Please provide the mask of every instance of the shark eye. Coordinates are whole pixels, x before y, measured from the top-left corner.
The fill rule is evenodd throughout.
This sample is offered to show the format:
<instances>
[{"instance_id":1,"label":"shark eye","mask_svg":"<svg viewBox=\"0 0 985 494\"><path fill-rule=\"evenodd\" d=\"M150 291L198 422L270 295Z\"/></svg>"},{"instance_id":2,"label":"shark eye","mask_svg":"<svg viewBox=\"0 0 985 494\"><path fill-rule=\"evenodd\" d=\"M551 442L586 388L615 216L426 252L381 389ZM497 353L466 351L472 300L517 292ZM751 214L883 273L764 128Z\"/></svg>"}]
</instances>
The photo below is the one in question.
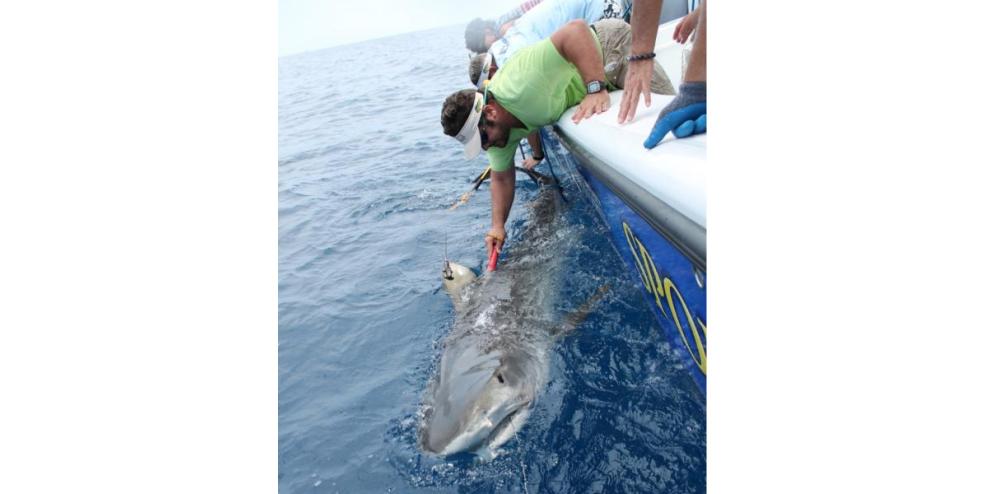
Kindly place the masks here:
<instances>
[{"instance_id":1,"label":"shark eye","mask_svg":"<svg viewBox=\"0 0 985 494\"><path fill-rule=\"evenodd\" d=\"M497 378L500 383L504 383L504 380L501 374L497 374Z\"/></svg>"}]
</instances>

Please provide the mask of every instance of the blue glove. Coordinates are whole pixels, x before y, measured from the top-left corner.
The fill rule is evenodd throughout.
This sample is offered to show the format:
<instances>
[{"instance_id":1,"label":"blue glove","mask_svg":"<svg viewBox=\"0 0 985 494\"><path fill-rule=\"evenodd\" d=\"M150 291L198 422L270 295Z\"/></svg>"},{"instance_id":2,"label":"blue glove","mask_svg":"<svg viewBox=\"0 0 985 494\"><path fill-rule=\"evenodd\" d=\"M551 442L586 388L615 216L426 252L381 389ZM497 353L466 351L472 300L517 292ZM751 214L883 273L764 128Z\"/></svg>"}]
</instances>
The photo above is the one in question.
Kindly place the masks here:
<instances>
[{"instance_id":1,"label":"blue glove","mask_svg":"<svg viewBox=\"0 0 985 494\"><path fill-rule=\"evenodd\" d=\"M658 119L643 145L648 149L654 148L664 137L667 133L672 131L677 138L683 138L695 134L705 133L706 129L706 102L693 104L665 114Z\"/></svg>"},{"instance_id":2,"label":"blue glove","mask_svg":"<svg viewBox=\"0 0 985 494\"><path fill-rule=\"evenodd\" d=\"M695 134L705 133L706 129L706 83L702 81L682 83L677 95L661 112L649 136L644 143L644 147L651 149L657 145L667 133L672 131L677 138L683 138Z\"/></svg>"}]
</instances>

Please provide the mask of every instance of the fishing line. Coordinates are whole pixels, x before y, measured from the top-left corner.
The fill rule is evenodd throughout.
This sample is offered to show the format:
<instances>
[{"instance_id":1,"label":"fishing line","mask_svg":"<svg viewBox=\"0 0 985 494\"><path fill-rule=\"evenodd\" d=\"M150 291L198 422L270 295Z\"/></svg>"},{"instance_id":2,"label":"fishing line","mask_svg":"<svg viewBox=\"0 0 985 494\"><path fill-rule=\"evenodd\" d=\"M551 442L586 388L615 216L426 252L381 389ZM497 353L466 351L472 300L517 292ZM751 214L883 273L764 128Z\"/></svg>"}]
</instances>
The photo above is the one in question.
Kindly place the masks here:
<instances>
[{"instance_id":1,"label":"fishing line","mask_svg":"<svg viewBox=\"0 0 985 494\"><path fill-rule=\"evenodd\" d=\"M447 250L448 238L447 239L447 232L445 235L445 241L444 250L445 248L443 263L442 275L445 280L453 280L453 273L450 266L450 262L448 258Z\"/></svg>"},{"instance_id":2,"label":"fishing line","mask_svg":"<svg viewBox=\"0 0 985 494\"><path fill-rule=\"evenodd\" d=\"M520 456L520 447L516 429L514 424L511 419L510 424L509 424L513 431L515 441L518 447L518 458L519 464L520 462L524 490L525 494L529 494L527 487L528 482L525 471L525 466L523 460Z\"/></svg>"}]
</instances>

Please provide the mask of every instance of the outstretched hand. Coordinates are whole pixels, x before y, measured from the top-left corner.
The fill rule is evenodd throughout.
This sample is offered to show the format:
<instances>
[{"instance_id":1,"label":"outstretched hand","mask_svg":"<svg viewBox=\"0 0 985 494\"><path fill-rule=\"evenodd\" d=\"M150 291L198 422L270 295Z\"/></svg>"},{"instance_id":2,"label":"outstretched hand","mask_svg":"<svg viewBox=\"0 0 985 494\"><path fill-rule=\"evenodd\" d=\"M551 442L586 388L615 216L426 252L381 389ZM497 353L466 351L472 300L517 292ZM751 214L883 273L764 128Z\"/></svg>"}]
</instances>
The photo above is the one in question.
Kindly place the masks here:
<instances>
[{"instance_id":1,"label":"outstretched hand","mask_svg":"<svg viewBox=\"0 0 985 494\"><path fill-rule=\"evenodd\" d=\"M651 103L651 97L649 89L653 71L653 59L648 59L630 62L624 85L618 120L619 124L631 122L635 116L639 100L640 95L643 94L646 107L649 107Z\"/></svg>"},{"instance_id":2,"label":"outstretched hand","mask_svg":"<svg viewBox=\"0 0 985 494\"><path fill-rule=\"evenodd\" d=\"M572 117L572 121L577 124L583 119L587 119L597 113L601 113L607 111L610 105L610 98L607 90L604 89L600 92L587 95L579 105L575 113Z\"/></svg>"}]
</instances>

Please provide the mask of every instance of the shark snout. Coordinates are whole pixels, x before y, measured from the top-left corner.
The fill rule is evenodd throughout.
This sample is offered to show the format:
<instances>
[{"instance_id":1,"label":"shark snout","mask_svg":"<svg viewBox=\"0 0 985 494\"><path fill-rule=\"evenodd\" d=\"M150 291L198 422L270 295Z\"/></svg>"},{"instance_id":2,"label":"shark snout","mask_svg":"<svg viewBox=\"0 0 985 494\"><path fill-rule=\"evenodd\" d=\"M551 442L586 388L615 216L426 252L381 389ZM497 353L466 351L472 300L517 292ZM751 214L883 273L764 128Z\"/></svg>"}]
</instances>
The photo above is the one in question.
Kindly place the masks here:
<instances>
[{"instance_id":1,"label":"shark snout","mask_svg":"<svg viewBox=\"0 0 985 494\"><path fill-rule=\"evenodd\" d=\"M494 368L481 372L474 367L460 375L448 376L440 383L431 407L425 413L421 435L421 444L424 449L435 454L446 455L467 451L473 451L488 443L491 437L495 437L518 411L528 408L531 402L531 393L525 392L523 386L514 386L503 378L502 372ZM485 377L477 382L471 379L480 373Z\"/></svg>"},{"instance_id":2,"label":"shark snout","mask_svg":"<svg viewBox=\"0 0 985 494\"><path fill-rule=\"evenodd\" d=\"M449 455L469 451L473 451L487 444L502 431L511 435L515 433L516 427L509 429L512 419L522 410L526 410L530 403L529 401L503 403L492 410L483 411L472 414L465 422L457 421L462 425L452 434L448 434L448 428L432 421L431 425L426 430L423 445L428 451L441 455ZM440 433L441 429L445 430L445 434Z\"/></svg>"}]
</instances>

